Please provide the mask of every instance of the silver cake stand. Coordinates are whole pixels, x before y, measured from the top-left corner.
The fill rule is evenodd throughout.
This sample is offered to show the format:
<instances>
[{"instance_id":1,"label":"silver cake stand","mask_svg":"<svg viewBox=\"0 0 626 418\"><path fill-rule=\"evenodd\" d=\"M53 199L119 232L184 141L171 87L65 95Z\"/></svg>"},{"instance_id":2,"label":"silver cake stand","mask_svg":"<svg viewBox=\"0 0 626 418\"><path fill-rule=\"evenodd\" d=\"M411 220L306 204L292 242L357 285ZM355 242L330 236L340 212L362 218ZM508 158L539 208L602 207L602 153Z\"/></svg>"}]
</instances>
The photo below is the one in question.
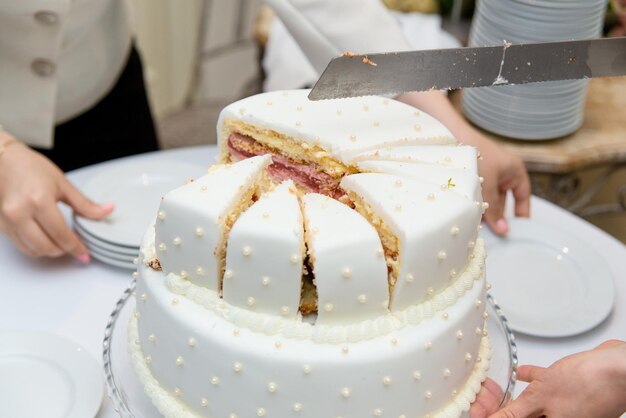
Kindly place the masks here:
<instances>
[{"instance_id":1,"label":"silver cake stand","mask_svg":"<svg viewBox=\"0 0 626 418\"><path fill-rule=\"evenodd\" d=\"M160 415L149 399L134 372L127 348L127 327L135 306L134 292L136 283L133 281L118 301L111 315L105 330L105 335L103 343L103 354L104 366L109 396L115 409L121 418L154 418ZM506 318L489 293L487 297L489 317L487 323L492 349L492 357L487 377L493 380L502 390L503 395L500 406L505 405L511 399L517 376L517 349L514 336L510 329Z\"/></svg>"}]
</instances>

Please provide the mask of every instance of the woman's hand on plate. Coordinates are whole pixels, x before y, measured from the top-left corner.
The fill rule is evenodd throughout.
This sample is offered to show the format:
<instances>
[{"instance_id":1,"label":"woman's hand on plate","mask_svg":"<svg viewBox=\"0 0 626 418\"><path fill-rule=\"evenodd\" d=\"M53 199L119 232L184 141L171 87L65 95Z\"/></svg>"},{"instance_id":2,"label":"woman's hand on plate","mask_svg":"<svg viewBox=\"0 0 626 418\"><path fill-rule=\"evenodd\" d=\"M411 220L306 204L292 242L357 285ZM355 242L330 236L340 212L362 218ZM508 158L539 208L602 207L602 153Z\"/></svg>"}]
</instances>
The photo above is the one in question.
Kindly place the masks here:
<instances>
[{"instance_id":1,"label":"woman's hand on plate","mask_svg":"<svg viewBox=\"0 0 626 418\"><path fill-rule=\"evenodd\" d=\"M18 142L5 132L0 131L0 146L3 150L0 156L0 228L14 243L21 251L33 257L58 257L68 253L85 263L90 261L88 250L73 231L68 226L57 205L59 201L67 204L79 215L92 219L104 219L113 211L113 204L99 205L92 202L79 192L65 177L61 170L45 157Z\"/></svg>"}]
</instances>

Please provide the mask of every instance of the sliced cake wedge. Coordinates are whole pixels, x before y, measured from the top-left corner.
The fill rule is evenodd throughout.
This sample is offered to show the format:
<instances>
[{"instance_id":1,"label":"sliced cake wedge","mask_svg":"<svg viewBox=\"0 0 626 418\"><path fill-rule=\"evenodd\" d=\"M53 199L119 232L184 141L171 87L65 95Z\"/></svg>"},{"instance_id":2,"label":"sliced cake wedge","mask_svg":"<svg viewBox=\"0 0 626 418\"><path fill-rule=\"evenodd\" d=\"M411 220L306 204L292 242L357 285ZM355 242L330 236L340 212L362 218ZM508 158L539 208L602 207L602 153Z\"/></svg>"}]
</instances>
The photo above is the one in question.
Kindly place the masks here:
<instances>
[{"instance_id":1,"label":"sliced cake wedge","mask_svg":"<svg viewBox=\"0 0 626 418\"><path fill-rule=\"evenodd\" d=\"M269 156L259 156L229 166L219 165L212 167L208 173L196 180L167 193L162 199L155 226L155 238L156 254L164 273L173 273L190 280L196 284L219 292L224 266L226 237L232 225L242 211L252 205L254 197L266 183L265 170L271 160Z\"/></svg>"},{"instance_id":2,"label":"sliced cake wedge","mask_svg":"<svg viewBox=\"0 0 626 418\"><path fill-rule=\"evenodd\" d=\"M226 302L253 311L293 318L297 317L299 308L304 254L304 231L302 214L295 187L291 181L284 181L273 190L262 195L258 201L241 214L231 229L228 240L225 271L223 285L223 297Z\"/></svg>"},{"instance_id":3,"label":"sliced cake wedge","mask_svg":"<svg viewBox=\"0 0 626 418\"><path fill-rule=\"evenodd\" d=\"M353 323L375 318L388 312L389 293L387 268L380 239L375 230L364 217L347 206L326 196L311 193L303 196L302 202L306 225L306 238L310 264L313 273L318 295L317 324L330 324Z\"/></svg>"},{"instance_id":4,"label":"sliced cake wedge","mask_svg":"<svg viewBox=\"0 0 626 418\"><path fill-rule=\"evenodd\" d=\"M357 163L360 172L372 172L392 174L402 177L420 180L451 191L474 201L482 202L481 185L479 177L472 173L460 168L446 166L434 164L409 162L401 162L382 160L368 160Z\"/></svg>"},{"instance_id":5,"label":"sliced cake wedge","mask_svg":"<svg viewBox=\"0 0 626 418\"><path fill-rule=\"evenodd\" d=\"M477 236L483 206L450 190L425 182L387 174L371 173L362 173L344 177L340 186L346 190L356 209L376 227L384 245L388 264L391 268L390 281L392 287L391 310L400 310L423 301L444 288L454 278L465 270Z\"/></svg>"}]
</instances>

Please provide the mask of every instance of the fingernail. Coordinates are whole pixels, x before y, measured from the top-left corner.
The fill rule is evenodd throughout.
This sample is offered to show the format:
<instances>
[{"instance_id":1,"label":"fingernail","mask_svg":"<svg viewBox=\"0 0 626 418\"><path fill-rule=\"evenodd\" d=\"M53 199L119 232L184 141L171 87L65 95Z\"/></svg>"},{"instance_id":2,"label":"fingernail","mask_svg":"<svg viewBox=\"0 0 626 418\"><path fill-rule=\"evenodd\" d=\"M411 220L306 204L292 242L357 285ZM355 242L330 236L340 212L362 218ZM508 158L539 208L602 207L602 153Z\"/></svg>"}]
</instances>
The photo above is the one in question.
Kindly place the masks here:
<instances>
[{"instance_id":1,"label":"fingernail","mask_svg":"<svg viewBox=\"0 0 626 418\"><path fill-rule=\"evenodd\" d=\"M89 253L85 253L78 255L76 258L83 264L89 264L91 260Z\"/></svg>"},{"instance_id":2,"label":"fingernail","mask_svg":"<svg viewBox=\"0 0 626 418\"><path fill-rule=\"evenodd\" d=\"M113 210L115 206L115 203L111 202L109 203L101 204L100 206L103 210L108 211Z\"/></svg>"},{"instance_id":3,"label":"fingernail","mask_svg":"<svg viewBox=\"0 0 626 418\"><path fill-rule=\"evenodd\" d=\"M498 231L498 232L503 234L507 233L509 228L508 225L508 223L503 217L496 222L496 228Z\"/></svg>"}]
</instances>

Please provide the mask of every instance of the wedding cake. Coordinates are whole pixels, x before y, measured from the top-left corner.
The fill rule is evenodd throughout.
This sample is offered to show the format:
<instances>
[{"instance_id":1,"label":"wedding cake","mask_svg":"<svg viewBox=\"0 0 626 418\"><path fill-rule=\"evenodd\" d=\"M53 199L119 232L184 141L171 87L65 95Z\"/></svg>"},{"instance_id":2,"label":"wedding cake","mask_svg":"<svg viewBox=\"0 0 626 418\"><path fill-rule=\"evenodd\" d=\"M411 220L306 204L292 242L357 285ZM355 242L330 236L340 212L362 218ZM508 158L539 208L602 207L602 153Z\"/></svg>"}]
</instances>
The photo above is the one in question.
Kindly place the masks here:
<instances>
[{"instance_id":1,"label":"wedding cake","mask_svg":"<svg viewBox=\"0 0 626 418\"><path fill-rule=\"evenodd\" d=\"M136 373L160 413L166 417L248 418L255 417L359 418L370 417L458 417L466 413L485 377L490 357L485 308L484 243L478 236L481 215L487 206L481 199L476 149L458 144L448 130L433 118L397 101L376 97L309 102L306 89L259 94L231 104L222 111L218 123L219 161L207 174L166 194L142 244L136 285L136 310L129 327L129 348Z\"/></svg>"}]
</instances>

